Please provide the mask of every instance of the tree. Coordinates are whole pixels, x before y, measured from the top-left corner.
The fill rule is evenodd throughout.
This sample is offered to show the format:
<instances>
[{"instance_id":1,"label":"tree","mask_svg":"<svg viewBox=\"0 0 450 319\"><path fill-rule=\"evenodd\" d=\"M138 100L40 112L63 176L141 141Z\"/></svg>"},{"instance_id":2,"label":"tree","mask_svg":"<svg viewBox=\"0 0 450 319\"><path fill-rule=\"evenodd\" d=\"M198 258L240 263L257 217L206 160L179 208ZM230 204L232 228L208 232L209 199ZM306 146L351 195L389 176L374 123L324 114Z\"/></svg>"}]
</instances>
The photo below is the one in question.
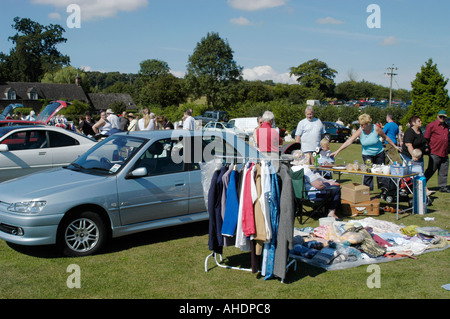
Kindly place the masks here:
<instances>
[{"instance_id":1,"label":"tree","mask_svg":"<svg viewBox=\"0 0 450 319\"><path fill-rule=\"evenodd\" d=\"M298 77L297 80L299 83L301 85L311 89L316 89L323 93L327 96L332 96L335 87L334 78L336 77L337 71L328 67L327 63L317 60L319 59L314 59L306 62L302 64L297 67L291 67L290 76L294 75Z\"/></svg>"},{"instance_id":2,"label":"tree","mask_svg":"<svg viewBox=\"0 0 450 319\"><path fill-rule=\"evenodd\" d=\"M159 77L148 84L140 90L139 103L146 105L155 104L165 108L172 105L178 105L186 101L186 94L184 88L182 84L183 80L175 77L175 76L169 73L169 74L159 76Z\"/></svg>"},{"instance_id":3,"label":"tree","mask_svg":"<svg viewBox=\"0 0 450 319\"><path fill-rule=\"evenodd\" d=\"M71 59L66 55L62 55L56 48L57 44L62 43L68 40L62 36L65 31L60 25L52 25L44 26L27 18L22 18L16 17L12 26L17 32L14 36L8 38L15 46L10 52L9 56L3 53L0 54L0 63L2 63L1 70L9 70L8 79L14 81L35 82L39 81L44 74L58 69L69 64Z\"/></svg>"},{"instance_id":4,"label":"tree","mask_svg":"<svg viewBox=\"0 0 450 319\"><path fill-rule=\"evenodd\" d=\"M149 59L142 61L140 64L140 70L138 74L141 78L142 77L144 81L148 82L149 81L156 80L159 76L168 75L170 70L168 65L167 62L156 59Z\"/></svg>"},{"instance_id":5,"label":"tree","mask_svg":"<svg viewBox=\"0 0 450 319\"><path fill-rule=\"evenodd\" d=\"M215 32L207 34L197 45L192 55L189 56L186 79L187 86L194 98L199 98L205 94L208 106L210 106L214 109L221 107L225 107L229 97L227 95L230 91L230 87L238 81L242 80L242 68L233 59L233 52L227 41L225 41Z\"/></svg>"},{"instance_id":6,"label":"tree","mask_svg":"<svg viewBox=\"0 0 450 319\"><path fill-rule=\"evenodd\" d=\"M429 123L436 119L436 116L439 110L446 109L449 99L448 90L445 88L449 79L445 79L443 75L438 72L437 65L433 63L432 59L430 58L416 75L415 80L411 83L412 87L411 97L412 99L412 104L410 107L405 120L409 119L412 115L416 115L420 117L425 124Z\"/></svg>"}]
</instances>

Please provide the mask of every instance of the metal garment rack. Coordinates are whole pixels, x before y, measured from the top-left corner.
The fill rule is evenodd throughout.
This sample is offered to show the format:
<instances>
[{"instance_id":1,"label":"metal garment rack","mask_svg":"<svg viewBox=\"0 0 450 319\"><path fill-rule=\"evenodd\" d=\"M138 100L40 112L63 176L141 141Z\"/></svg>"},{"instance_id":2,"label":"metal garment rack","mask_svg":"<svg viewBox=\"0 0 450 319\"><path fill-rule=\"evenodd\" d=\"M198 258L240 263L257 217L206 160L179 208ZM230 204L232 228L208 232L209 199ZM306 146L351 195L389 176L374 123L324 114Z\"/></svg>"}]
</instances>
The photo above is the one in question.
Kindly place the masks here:
<instances>
[{"instance_id":1,"label":"metal garment rack","mask_svg":"<svg viewBox=\"0 0 450 319\"><path fill-rule=\"evenodd\" d=\"M254 271L250 268L237 267L226 265L219 263L224 261L223 260L222 254L217 254L219 253L212 252L211 254L206 257L204 264L205 268L205 272L208 272L208 262L209 258L213 257L216 265L217 266L221 268L237 270L238 270L250 272ZM294 271L296 271L297 267L297 259L293 258L288 255L288 259L291 259L286 266L286 270L288 270L293 264L294 266ZM221 256L220 257L220 262L217 260L217 255ZM284 283L284 279L282 277L280 282ZM260 272L259 270L258 273Z\"/></svg>"},{"instance_id":2,"label":"metal garment rack","mask_svg":"<svg viewBox=\"0 0 450 319\"><path fill-rule=\"evenodd\" d=\"M222 264L223 260L223 255L215 252L211 252L205 259L204 264L205 272L208 272L208 259L213 258L215 263L218 267L226 269L239 270L248 272L252 272L254 271L250 268L238 267L226 265ZM234 163L228 163L231 164L237 164L236 160L241 159L246 161L241 164L245 164L245 162L265 160L269 162L273 159L261 158L240 157L230 156L215 156L218 158L222 159L226 158L230 158L235 159ZM297 268L297 259L288 256L288 262L286 266L287 271L293 264L295 272ZM217 259L218 254L220 257L220 263ZM287 161L287 159L278 159L281 161ZM280 282L284 283L284 279L282 277Z\"/></svg>"}]
</instances>

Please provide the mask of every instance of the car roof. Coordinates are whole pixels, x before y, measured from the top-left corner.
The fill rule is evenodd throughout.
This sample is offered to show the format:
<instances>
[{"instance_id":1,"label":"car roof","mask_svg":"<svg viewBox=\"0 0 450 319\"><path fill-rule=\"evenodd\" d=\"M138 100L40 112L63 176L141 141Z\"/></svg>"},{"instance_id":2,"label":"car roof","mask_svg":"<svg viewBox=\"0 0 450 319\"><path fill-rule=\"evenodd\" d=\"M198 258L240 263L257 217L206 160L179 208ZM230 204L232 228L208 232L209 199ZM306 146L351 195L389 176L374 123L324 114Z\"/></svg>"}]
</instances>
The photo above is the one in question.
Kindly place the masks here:
<instances>
[{"instance_id":1,"label":"car roof","mask_svg":"<svg viewBox=\"0 0 450 319\"><path fill-rule=\"evenodd\" d=\"M0 127L0 136L2 136L12 131L17 130L37 130L35 129L42 130L63 131L67 132L69 134L74 134L82 137L89 140L94 141L93 139L81 134L59 127L40 124L38 125L20 125L8 126Z\"/></svg>"},{"instance_id":2,"label":"car roof","mask_svg":"<svg viewBox=\"0 0 450 319\"><path fill-rule=\"evenodd\" d=\"M140 137L146 138L150 139L155 138L155 139L168 137L173 136L190 136L197 135L197 136L206 134L211 135L219 135L222 133L211 131L206 132L202 130L191 130L177 129L175 130L161 130L141 131L137 131L117 133L114 135L124 135Z\"/></svg>"}]
</instances>

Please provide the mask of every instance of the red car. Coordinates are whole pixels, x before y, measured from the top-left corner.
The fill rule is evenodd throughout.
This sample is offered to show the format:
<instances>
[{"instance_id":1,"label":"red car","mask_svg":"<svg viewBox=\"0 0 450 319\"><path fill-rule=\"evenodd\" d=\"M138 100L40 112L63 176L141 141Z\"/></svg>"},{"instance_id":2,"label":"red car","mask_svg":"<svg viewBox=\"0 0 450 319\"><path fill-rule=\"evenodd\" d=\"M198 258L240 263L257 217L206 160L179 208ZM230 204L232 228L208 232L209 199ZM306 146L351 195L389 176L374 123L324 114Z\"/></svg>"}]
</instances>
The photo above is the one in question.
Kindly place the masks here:
<instances>
[{"instance_id":1,"label":"red car","mask_svg":"<svg viewBox=\"0 0 450 319\"><path fill-rule=\"evenodd\" d=\"M62 108L66 108L68 105L68 103L63 101L57 100L58 101L53 101L48 105L44 109L37 117L36 121L14 120L10 119L6 119L6 118L11 110L17 107L24 107L20 104L12 104L7 106L3 112L0 118L0 127L16 125L42 125L42 124L46 125L54 115L56 115Z\"/></svg>"}]
</instances>

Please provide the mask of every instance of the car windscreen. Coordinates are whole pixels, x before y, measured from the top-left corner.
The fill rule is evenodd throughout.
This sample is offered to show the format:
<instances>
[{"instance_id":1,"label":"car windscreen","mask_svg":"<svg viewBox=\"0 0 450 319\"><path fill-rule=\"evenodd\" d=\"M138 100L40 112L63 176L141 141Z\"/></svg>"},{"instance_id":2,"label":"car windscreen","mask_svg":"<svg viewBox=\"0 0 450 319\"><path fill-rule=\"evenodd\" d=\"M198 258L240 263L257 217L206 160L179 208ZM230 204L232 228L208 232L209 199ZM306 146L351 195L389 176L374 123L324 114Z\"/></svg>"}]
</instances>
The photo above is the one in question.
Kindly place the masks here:
<instances>
[{"instance_id":1,"label":"car windscreen","mask_svg":"<svg viewBox=\"0 0 450 319\"><path fill-rule=\"evenodd\" d=\"M67 168L82 171L87 173L107 175L113 175L120 171L123 166L129 161L148 140L149 139L120 135L112 135L89 150L67 167Z\"/></svg>"}]
</instances>

